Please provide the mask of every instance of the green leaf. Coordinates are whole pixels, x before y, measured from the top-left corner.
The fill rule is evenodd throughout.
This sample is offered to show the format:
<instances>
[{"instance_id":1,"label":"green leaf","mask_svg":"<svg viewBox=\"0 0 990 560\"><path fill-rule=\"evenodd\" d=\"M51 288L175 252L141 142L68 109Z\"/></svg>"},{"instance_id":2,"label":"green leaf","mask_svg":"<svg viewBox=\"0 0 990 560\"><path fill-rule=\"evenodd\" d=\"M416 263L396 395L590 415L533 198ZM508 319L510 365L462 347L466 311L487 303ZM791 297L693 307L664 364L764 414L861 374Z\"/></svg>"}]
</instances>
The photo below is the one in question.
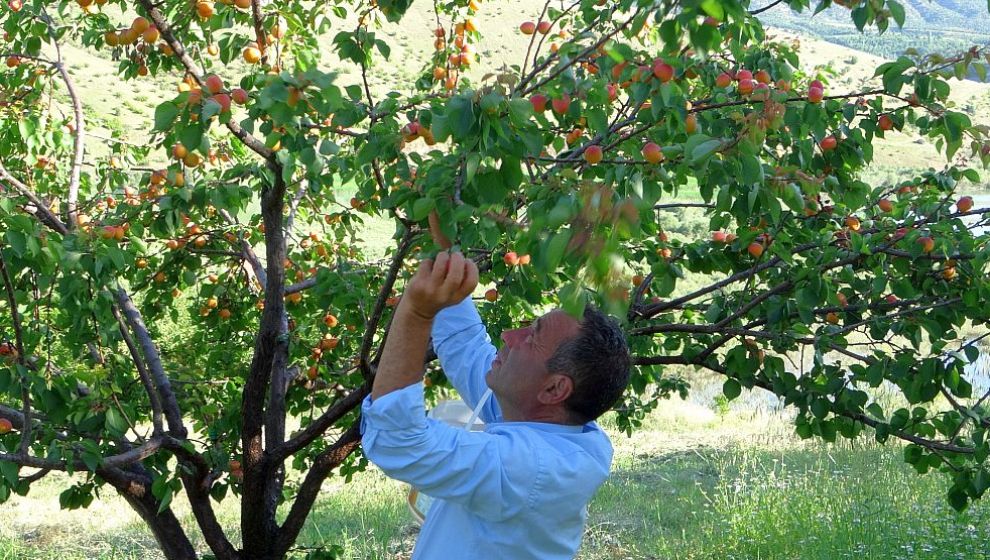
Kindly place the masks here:
<instances>
[{"instance_id":1,"label":"green leaf","mask_svg":"<svg viewBox=\"0 0 990 560\"><path fill-rule=\"evenodd\" d=\"M95 472L102 462L102 456L96 451L88 449L84 449L81 454L81 458L88 470Z\"/></svg>"},{"instance_id":2,"label":"green leaf","mask_svg":"<svg viewBox=\"0 0 990 560\"><path fill-rule=\"evenodd\" d=\"M340 146L328 139L324 139L321 143L319 151L321 155L328 156L337 154L340 150Z\"/></svg>"},{"instance_id":3,"label":"green leaf","mask_svg":"<svg viewBox=\"0 0 990 560\"><path fill-rule=\"evenodd\" d=\"M123 417L117 409L111 407L107 409L105 416L105 425L107 430L111 433L117 436L123 435L127 429L128 425Z\"/></svg>"},{"instance_id":4,"label":"green leaf","mask_svg":"<svg viewBox=\"0 0 990 560\"><path fill-rule=\"evenodd\" d=\"M923 457L923 450L920 446L913 444L908 444L904 450L904 458L905 462L912 465L920 461Z\"/></svg>"},{"instance_id":5,"label":"green leaf","mask_svg":"<svg viewBox=\"0 0 990 560\"><path fill-rule=\"evenodd\" d=\"M159 105L156 109L154 119L154 131L165 131L169 129L179 113L179 108L171 102L166 102Z\"/></svg>"},{"instance_id":6,"label":"green leaf","mask_svg":"<svg viewBox=\"0 0 990 560\"><path fill-rule=\"evenodd\" d=\"M508 104L510 121L515 126L520 127L527 125L534 112L532 103L525 99L515 98L510 100Z\"/></svg>"},{"instance_id":7,"label":"green leaf","mask_svg":"<svg viewBox=\"0 0 990 560\"><path fill-rule=\"evenodd\" d=\"M580 317L586 306L587 297L586 292L578 282L571 282L561 287L559 292L561 304L564 311L573 317Z\"/></svg>"},{"instance_id":8,"label":"green leaf","mask_svg":"<svg viewBox=\"0 0 990 560\"><path fill-rule=\"evenodd\" d=\"M33 137L36 131L36 120L32 118L26 118L18 121L18 130L23 140L27 141Z\"/></svg>"},{"instance_id":9,"label":"green leaf","mask_svg":"<svg viewBox=\"0 0 990 560\"><path fill-rule=\"evenodd\" d=\"M465 163L465 182L469 184L473 181L479 167L481 159L481 154L477 152L470 152L466 158Z\"/></svg>"},{"instance_id":10,"label":"green leaf","mask_svg":"<svg viewBox=\"0 0 990 560\"><path fill-rule=\"evenodd\" d=\"M510 157L504 157L499 170L499 175L502 180L503 187L510 190L515 188L522 183L524 177L520 160Z\"/></svg>"},{"instance_id":11,"label":"green leaf","mask_svg":"<svg viewBox=\"0 0 990 560\"><path fill-rule=\"evenodd\" d=\"M790 210L796 213L801 213L804 208L804 201L800 187L795 184L789 184L782 189L780 197Z\"/></svg>"},{"instance_id":12,"label":"green leaf","mask_svg":"<svg viewBox=\"0 0 990 560\"><path fill-rule=\"evenodd\" d=\"M724 382L722 390L723 393L728 400L732 400L740 396L742 388L738 380L730 378Z\"/></svg>"},{"instance_id":13,"label":"green leaf","mask_svg":"<svg viewBox=\"0 0 990 560\"><path fill-rule=\"evenodd\" d=\"M420 221L427 218L431 210L435 209L435 200L431 197L427 196L416 200L413 204L413 208L411 218L415 221Z\"/></svg>"},{"instance_id":14,"label":"green leaf","mask_svg":"<svg viewBox=\"0 0 990 560\"><path fill-rule=\"evenodd\" d=\"M161 499L161 503L158 509L159 514L163 512L164 510L168 508L172 500L174 494L171 490L167 490L165 494Z\"/></svg>"},{"instance_id":15,"label":"green leaf","mask_svg":"<svg viewBox=\"0 0 990 560\"><path fill-rule=\"evenodd\" d=\"M721 141L717 139L710 139L685 149L690 149L690 163L694 164L699 163L713 154L721 145ZM688 146L691 146L691 142L689 139Z\"/></svg>"},{"instance_id":16,"label":"green leaf","mask_svg":"<svg viewBox=\"0 0 990 560\"><path fill-rule=\"evenodd\" d=\"M740 155L740 161L742 165L742 178L745 183L753 184L756 183L762 184L764 180L764 173L762 165L760 161L757 157L749 155Z\"/></svg>"},{"instance_id":17,"label":"green leaf","mask_svg":"<svg viewBox=\"0 0 990 560\"><path fill-rule=\"evenodd\" d=\"M510 192L503 183L498 173L493 171L487 171L478 174L476 177L475 186L479 200L483 203L492 204L501 203Z\"/></svg>"},{"instance_id":18,"label":"green leaf","mask_svg":"<svg viewBox=\"0 0 990 560\"><path fill-rule=\"evenodd\" d=\"M589 108L586 112L586 114L589 130L595 133L604 133L608 127L608 118L604 110L600 108Z\"/></svg>"},{"instance_id":19,"label":"green leaf","mask_svg":"<svg viewBox=\"0 0 990 560\"><path fill-rule=\"evenodd\" d=\"M476 118L474 112L474 104L471 98L463 96L459 96L452 99L448 105L446 114L448 126L452 135L455 140L467 138L476 123Z\"/></svg>"},{"instance_id":20,"label":"green leaf","mask_svg":"<svg viewBox=\"0 0 990 560\"><path fill-rule=\"evenodd\" d=\"M819 418L825 418L829 411L829 403L826 398L820 397L812 401L811 406L811 410L814 415Z\"/></svg>"},{"instance_id":21,"label":"green leaf","mask_svg":"<svg viewBox=\"0 0 990 560\"><path fill-rule=\"evenodd\" d=\"M894 0L888 0L887 5L895 22L897 23L898 27L903 28L904 23L905 19L905 12L904 8L901 4Z\"/></svg>"},{"instance_id":22,"label":"green leaf","mask_svg":"<svg viewBox=\"0 0 990 560\"><path fill-rule=\"evenodd\" d=\"M879 419L884 419L883 409L879 404L874 402L867 406L866 409L874 418Z\"/></svg>"},{"instance_id":23,"label":"green leaf","mask_svg":"<svg viewBox=\"0 0 990 560\"><path fill-rule=\"evenodd\" d=\"M710 16L720 21L724 20L725 16L725 12L721 1L717 0L703 0L701 4L702 10Z\"/></svg>"},{"instance_id":24,"label":"green leaf","mask_svg":"<svg viewBox=\"0 0 990 560\"><path fill-rule=\"evenodd\" d=\"M27 237L23 232L12 230L8 230L6 233L6 237L10 245L16 254L22 257L25 255L27 241Z\"/></svg>"},{"instance_id":25,"label":"green leaf","mask_svg":"<svg viewBox=\"0 0 990 560\"><path fill-rule=\"evenodd\" d=\"M549 272L555 271L559 265L564 255L566 249L571 239L572 234L571 230L561 230L554 234L550 241L546 246L545 261L545 270Z\"/></svg>"},{"instance_id":26,"label":"green leaf","mask_svg":"<svg viewBox=\"0 0 990 560\"><path fill-rule=\"evenodd\" d=\"M857 29L862 32L863 31L869 15L868 8L865 6L860 6L852 11L851 17Z\"/></svg>"},{"instance_id":27,"label":"green leaf","mask_svg":"<svg viewBox=\"0 0 990 560\"><path fill-rule=\"evenodd\" d=\"M375 43L376 46L379 51L386 60L390 58L390 48L386 42L382 40L376 40Z\"/></svg>"},{"instance_id":28,"label":"green leaf","mask_svg":"<svg viewBox=\"0 0 990 560\"><path fill-rule=\"evenodd\" d=\"M203 137L203 129L198 125L191 125L185 127L179 134L179 140L184 147L190 151L199 150Z\"/></svg>"},{"instance_id":29,"label":"green leaf","mask_svg":"<svg viewBox=\"0 0 990 560\"><path fill-rule=\"evenodd\" d=\"M882 65L878 68L878 73L883 67L882 77L885 91L889 93L895 94L899 93L905 81L904 72L914 66L914 62L909 58L902 56L895 62Z\"/></svg>"},{"instance_id":30,"label":"green leaf","mask_svg":"<svg viewBox=\"0 0 990 560\"><path fill-rule=\"evenodd\" d=\"M8 485L15 486L18 481L18 465L12 462L6 461L0 461L0 473Z\"/></svg>"},{"instance_id":31,"label":"green leaf","mask_svg":"<svg viewBox=\"0 0 990 560\"><path fill-rule=\"evenodd\" d=\"M968 502L968 498L964 490L955 486L953 486L948 492L947 497L950 504L956 511L961 512L966 509Z\"/></svg>"}]
</instances>

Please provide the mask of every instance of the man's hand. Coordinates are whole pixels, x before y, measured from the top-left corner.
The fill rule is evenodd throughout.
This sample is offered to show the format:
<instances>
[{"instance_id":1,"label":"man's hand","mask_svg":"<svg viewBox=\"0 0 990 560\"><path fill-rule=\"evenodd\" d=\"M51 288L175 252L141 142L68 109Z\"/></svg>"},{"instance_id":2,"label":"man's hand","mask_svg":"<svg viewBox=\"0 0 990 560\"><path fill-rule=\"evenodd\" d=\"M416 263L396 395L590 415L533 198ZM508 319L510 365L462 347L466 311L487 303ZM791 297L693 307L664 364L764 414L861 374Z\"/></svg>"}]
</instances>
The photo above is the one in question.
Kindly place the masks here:
<instances>
[{"instance_id":1,"label":"man's hand","mask_svg":"<svg viewBox=\"0 0 990 560\"><path fill-rule=\"evenodd\" d=\"M400 302L400 307L405 306L411 312L424 319L432 320L440 310L460 302L474 291L478 283L479 275L478 269L474 262L465 258L461 252L450 253L443 251L437 255L435 259L427 259L422 262L416 273L406 287Z\"/></svg>"},{"instance_id":2,"label":"man's hand","mask_svg":"<svg viewBox=\"0 0 990 560\"><path fill-rule=\"evenodd\" d=\"M392 321L372 388L372 400L377 399L389 393L418 382L422 379L424 361L432 323L437 313L442 309L460 302L474 290L478 283L479 272L476 265L459 252L452 253L442 252L434 259L424 260L406 288Z\"/></svg>"}]
</instances>

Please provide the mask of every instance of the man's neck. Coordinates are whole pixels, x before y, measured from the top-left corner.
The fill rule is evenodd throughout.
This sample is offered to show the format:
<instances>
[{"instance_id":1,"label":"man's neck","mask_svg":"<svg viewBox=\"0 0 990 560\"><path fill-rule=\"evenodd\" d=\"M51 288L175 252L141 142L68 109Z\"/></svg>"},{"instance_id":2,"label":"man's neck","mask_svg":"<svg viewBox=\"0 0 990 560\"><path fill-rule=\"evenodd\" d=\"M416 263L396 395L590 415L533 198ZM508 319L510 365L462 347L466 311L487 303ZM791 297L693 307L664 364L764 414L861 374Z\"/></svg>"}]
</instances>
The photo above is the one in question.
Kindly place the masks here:
<instances>
[{"instance_id":1,"label":"man's neck","mask_svg":"<svg viewBox=\"0 0 990 560\"><path fill-rule=\"evenodd\" d=\"M504 422L531 422L548 423L566 425L578 425L573 422L565 410L561 407L535 407L531 409L520 409L504 402L498 401L502 412Z\"/></svg>"}]
</instances>

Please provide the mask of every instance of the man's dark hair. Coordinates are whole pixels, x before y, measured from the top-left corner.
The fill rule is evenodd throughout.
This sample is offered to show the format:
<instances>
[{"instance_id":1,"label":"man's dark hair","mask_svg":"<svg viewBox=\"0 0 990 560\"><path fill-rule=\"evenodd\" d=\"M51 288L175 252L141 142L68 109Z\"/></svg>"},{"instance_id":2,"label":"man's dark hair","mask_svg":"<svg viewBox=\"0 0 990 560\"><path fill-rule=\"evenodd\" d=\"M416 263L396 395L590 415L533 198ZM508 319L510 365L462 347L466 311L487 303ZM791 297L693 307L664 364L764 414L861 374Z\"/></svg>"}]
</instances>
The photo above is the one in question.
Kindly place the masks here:
<instances>
[{"instance_id":1,"label":"man's dark hair","mask_svg":"<svg viewBox=\"0 0 990 560\"><path fill-rule=\"evenodd\" d=\"M548 372L567 374L573 381L573 392L564 404L575 420L581 424L594 420L610 409L621 397L629 381L631 365L631 359L626 339L620 326L616 321L593 306L588 305L585 310L578 335L562 343L547 362Z\"/></svg>"}]
</instances>

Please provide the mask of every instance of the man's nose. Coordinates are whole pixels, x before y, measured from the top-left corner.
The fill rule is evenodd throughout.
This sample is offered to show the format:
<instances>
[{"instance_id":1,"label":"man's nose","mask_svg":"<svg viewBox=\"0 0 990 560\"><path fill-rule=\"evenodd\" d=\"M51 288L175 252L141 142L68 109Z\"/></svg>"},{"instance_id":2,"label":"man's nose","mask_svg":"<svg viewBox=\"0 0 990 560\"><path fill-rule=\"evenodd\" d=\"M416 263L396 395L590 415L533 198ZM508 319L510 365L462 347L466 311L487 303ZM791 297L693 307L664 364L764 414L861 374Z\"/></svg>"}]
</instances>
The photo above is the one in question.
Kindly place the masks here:
<instances>
[{"instance_id":1,"label":"man's nose","mask_svg":"<svg viewBox=\"0 0 990 560\"><path fill-rule=\"evenodd\" d=\"M518 339L518 335L519 329L511 329L511 330L502 331L501 338L506 345L511 348L515 343Z\"/></svg>"}]
</instances>

